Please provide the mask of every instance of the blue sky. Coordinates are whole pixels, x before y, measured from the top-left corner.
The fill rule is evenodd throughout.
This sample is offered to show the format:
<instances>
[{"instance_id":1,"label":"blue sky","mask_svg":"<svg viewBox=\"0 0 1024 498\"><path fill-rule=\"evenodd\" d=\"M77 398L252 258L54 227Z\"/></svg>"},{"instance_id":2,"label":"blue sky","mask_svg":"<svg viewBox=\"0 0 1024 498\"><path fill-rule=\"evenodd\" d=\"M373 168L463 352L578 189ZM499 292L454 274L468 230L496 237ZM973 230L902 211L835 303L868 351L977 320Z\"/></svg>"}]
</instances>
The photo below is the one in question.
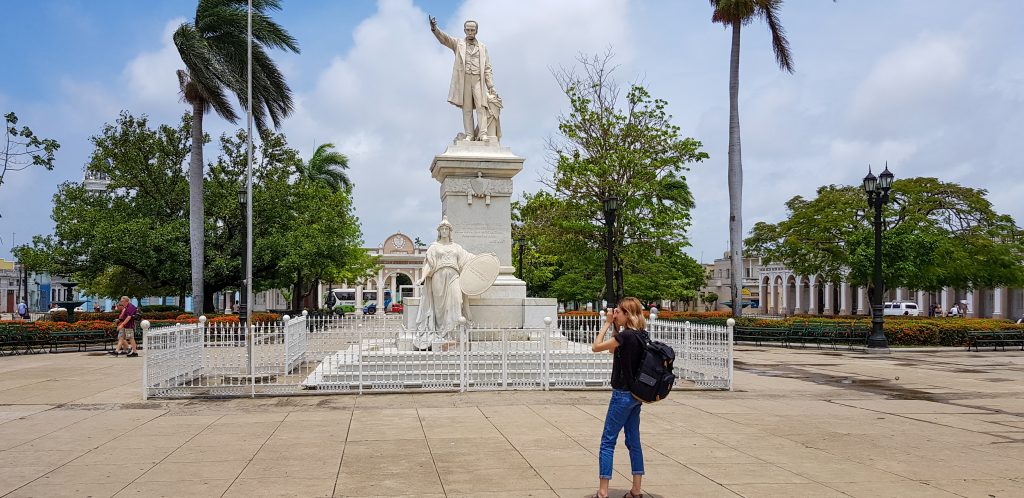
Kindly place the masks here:
<instances>
[{"instance_id":1,"label":"blue sky","mask_svg":"<svg viewBox=\"0 0 1024 498\"><path fill-rule=\"evenodd\" d=\"M437 15L445 31L457 33L463 20L472 16L480 21L480 39L490 47L496 84L505 102L503 143L526 159L526 168L516 179L516 193L540 189L538 179L548 168L544 146L565 106L550 69L572 65L575 54L616 51L620 83L643 82L656 97L665 99L683 133L702 141L711 158L686 175L697 198L689 254L707 261L721 256L727 245L728 198L725 181L729 33L710 23L708 2L597 0L539 1L364 1L290 0L275 17L300 41L301 55L276 55L296 95L297 111L281 128L294 146L307 156L316 144L331 141L350 157L358 211L367 245L377 245L396 230L429 239L440 215L437 185L428 172L430 162L462 127L458 111L445 102L452 55L429 35L426 13ZM1024 132L1024 36L1016 23L1024 16L1024 2L1005 0L966 2L955 0L848 0L837 2L787 1L782 15L796 59L796 74L781 73L774 65L765 26L755 23L744 29L740 97L745 176L744 226L785 217L784 202L794 195L812 195L817 185L860 182L868 163L888 162L899 177L926 175L987 189L997 210L1024 219L1024 188L1017 145ZM90 150L88 139L125 109L158 122L175 122L187 108L178 100L174 70L181 66L168 37L178 23L194 14L195 0L131 1L42 0L33 2L3 2L0 41L7 49L0 81L0 110L14 112L39 135L60 140L56 170L13 172L0 190L0 257L8 257L12 231L17 243L52 230L50 199L60 182L79 179ZM215 116L206 120L212 135L236 128Z\"/></svg>"}]
</instances>

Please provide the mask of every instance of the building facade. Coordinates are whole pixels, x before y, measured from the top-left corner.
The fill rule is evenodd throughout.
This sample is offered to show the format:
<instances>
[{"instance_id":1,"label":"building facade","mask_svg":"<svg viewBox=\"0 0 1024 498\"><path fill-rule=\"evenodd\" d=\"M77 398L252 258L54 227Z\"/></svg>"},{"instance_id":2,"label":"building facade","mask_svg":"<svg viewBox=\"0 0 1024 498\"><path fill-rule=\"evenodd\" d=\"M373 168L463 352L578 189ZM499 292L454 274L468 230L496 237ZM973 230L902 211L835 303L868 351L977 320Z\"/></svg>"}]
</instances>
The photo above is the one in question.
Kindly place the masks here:
<instances>
[{"instance_id":1,"label":"building facade","mask_svg":"<svg viewBox=\"0 0 1024 498\"><path fill-rule=\"evenodd\" d=\"M426 246L416 246L413 239L403 233L398 232L386 238L381 245L363 249L372 257L376 257L379 267L375 274L357 282L321 282L315 291L303 304L305 308L319 309L325 307L328 292L337 289L353 293L357 310L372 301L380 312L385 310L385 294L389 292L394 303L401 303L403 297L419 297L419 289L414 285L422 279L422 270L427 248ZM265 311L279 309L288 309L290 305L279 290L275 289L258 293L254 298L253 311Z\"/></svg>"},{"instance_id":2,"label":"building facade","mask_svg":"<svg viewBox=\"0 0 1024 498\"><path fill-rule=\"evenodd\" d=\"M701 290L699 295L705 298L710 292L718 296L718 301L711 303L705 302L703 298L698 302L698 306L708 310L727 311L731 310L731 291L732 287L731 276L731 257L727 251L722 257L709 264L704 264L707 275L706 285ZM758 283L762 260L758 257L744 257L741 295L743 304L746 309L756 311L761 309L762 295Z\"/></svg>"},{"instance_id":3,"label":"building facade","mask_svg":"<svg viewBox=\"0 0 1024 498\"><path fill-rule=\"evenodd\" d=\"M831 282L819 275L799 275L782 265L772 264L760 267L759 294L763 297L763 313L787 316L797 314L826 315L870 315L867 287L842 279L838 282ZM910 301L916 303L922 315L926 315L929 308L937 303L945 315L957 303L966 304L968 317L1018 319L1024 316L1024 289L1003 287L994 289L978 288L972 290L945 288L939 292L929 292L903 288L887 289L882 301Z\"/></svg>"}]
</instances>

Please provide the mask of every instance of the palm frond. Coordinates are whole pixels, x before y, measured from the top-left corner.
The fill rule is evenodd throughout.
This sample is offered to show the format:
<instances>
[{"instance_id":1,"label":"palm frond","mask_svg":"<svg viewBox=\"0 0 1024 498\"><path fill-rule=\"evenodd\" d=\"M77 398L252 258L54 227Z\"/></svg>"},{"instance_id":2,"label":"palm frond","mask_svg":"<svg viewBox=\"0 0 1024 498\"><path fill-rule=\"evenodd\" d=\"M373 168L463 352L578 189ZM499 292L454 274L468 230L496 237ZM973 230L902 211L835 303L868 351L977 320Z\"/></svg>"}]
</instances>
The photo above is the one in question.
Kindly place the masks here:
<instances>
[{"instance_id":1,"label":"palm frond","mask_svg":"<svg viewBox=\"0 0 1024 498\"><path fill-rule=\"evenodd\" d=\"M184 23L174 33L173 40L187 69L187 75L178 74L179 84L187 78L187 84L182 90L183 97L191 103L202 102L205 110L211 108L225 119L231 122L237 121L238 117L229 101L225 92L225 87L233 86L232 76L225 71L219 58L192 24Z\"/></svg>"},{"instance_id":2,"label":"palm frond","mask_svg":"<svg viewBox=\"0 0 1024 498\"><path fill-rule=\"evenodd\" d=\"M181 88L208 102L208 106L230 121L235 122L238 117L227 97L228 93L234 93L242 109L250 108L247 95L248 67L247 6L248 0L199 0L194 24L184 23L175 36L175 42L186 67L191 86ZM266 48L278 48L295 52L299 50L296 40L268 16L265 12L280 9L280 0L253 0L253 71L252 78L253 96L252 109L255 124L262 133L268 130L268 119L277 129L294 108L291 91L278 67L267 53Z\"/></svg>"},{"instance_id":3,"label":"palm frond","mask_svg":"<svg viewBox=\"0 0 1024 498\"><path fill-rule=\"evenodd\" d=\"M782 0L758 0L758 13L767 22L772 38L772 45L776 60L780 68L790 73L794 72L793 60L788 40L785 35L785 30L781 23L780 16L780 12L783 2Z\"/></svg>"}]
</instances>

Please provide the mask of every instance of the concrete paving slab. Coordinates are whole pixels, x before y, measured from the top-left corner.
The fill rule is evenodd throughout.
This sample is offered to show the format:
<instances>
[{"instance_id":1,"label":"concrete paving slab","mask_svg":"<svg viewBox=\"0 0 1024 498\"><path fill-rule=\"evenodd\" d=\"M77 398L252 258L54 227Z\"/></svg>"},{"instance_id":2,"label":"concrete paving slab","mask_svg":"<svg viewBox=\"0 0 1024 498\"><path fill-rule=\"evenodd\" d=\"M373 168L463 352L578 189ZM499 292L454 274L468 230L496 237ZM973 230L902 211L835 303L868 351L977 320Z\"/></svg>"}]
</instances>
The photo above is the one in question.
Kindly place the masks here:
<instances>
[{"instance_id":1,"label":"concrete paving slab","mask_svg":"<svg viewBox=\"0 0 1024 498\"><path fill-rule=\"evenodd\" d=\"M496 392L322 396L215 400L140 401L137 380L141 364L92 355L71 353L1 358L0 371L0 495L13 491L12 496L315 496L590 496L595 491L598 444L609 397L606 391L550 392ZM643 407L642 420L647 496L905 496L1015 496L1024 493L1024 380L1024 353L943 351L913 353L898 351L884 358L841 352L739 347L734 392L677 391L667 400ZM628 488L628 455L620 436L615 458L617 497ZM367 490L367 475L375 477Z\"/></svg>"},{"instance_id":2,"label":"concrete paving slab","mask_svg":"<svg viewBox=\"0 0 1024 498\"><path fill-rule=\"evenodd\" d=\"M170 484L164 481L135 481L113 496L119 498L131 497L136 498L177 498L185 496L199 498L214 498L221 497L232 483L234 479L206 479L204 480L183 480Z\"/></svg>"},{"instance_id":3,"label":"concrete paving slab","mask_svg":"<svg viewBox=\"0 0 1024 498\"><path fill-rule=\"evenodd\" d=\"M819 483L786 484L735 484L725 485L732 491L744 497L751 498L841 498L849 496Z\"/></svg>"}]
</instances>

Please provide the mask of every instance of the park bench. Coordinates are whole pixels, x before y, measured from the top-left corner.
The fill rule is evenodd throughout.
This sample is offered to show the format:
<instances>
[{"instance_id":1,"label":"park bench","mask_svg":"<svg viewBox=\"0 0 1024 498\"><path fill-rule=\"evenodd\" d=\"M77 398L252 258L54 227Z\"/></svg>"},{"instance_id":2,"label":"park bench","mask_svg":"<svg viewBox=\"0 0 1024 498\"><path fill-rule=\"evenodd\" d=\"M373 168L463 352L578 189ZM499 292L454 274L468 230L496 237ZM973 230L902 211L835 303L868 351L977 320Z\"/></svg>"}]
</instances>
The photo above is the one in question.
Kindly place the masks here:
<instances>
[{"instance_id":1,"label":"park bench","mask_svg":"<svg viewBox=\"0 0 1024 498\"><path fill-rule=\"evenodd\" d=\"M832 335L832 341L833 347L839 344L843 344L850 348L857 346L862 347L866 346L868 336L870 335L870 328L862 324L851 324L847 323L841 325L836 328Z\"/></svg>"},{"instance_id":2,"label":"park bench","mask_svg":"<svg viewBox=\"0 0 1024 498\"><path fill-rule=\"evenodd\" d=\"M762 342L769 342L784 343L787 333L787 329L783 328L757 327L742 327L738 326L734 328L734 341L753 342L757 345L761 345Z\"/></svg>"},{"instance_id":3,"label":"park bench","mask_svg":"<svg viewBox=\"0 0 1024 498\"><path fill-rule=\"evenodd\" d=\"M1014 330L1010 331L967 331L968 341L967 349L969 352L972 347L978 352L980 346L993 346L993 352L998 348L1002 347L1005 352L1005 346L1021 346L1021 350L1024 351L1024 330Z\"/></svg>"},{"instance_id":4,"label":"park bench","mask_svg":"<svg viewBox=\"0 0 1024 498\"><path fill-rule=\"evenodd\" d=\"M832 343L832 335L835 329L834 325L815 322L795 322L790 328L786 340L787 345L798 343L804 346L812 341L819 349L823 343Z\"/></svg>"},{"instance_id":5,"label":"park bench","mask_svg":"<svg viewBox=\"0 0 1024 498\"><path fill-rule=\"evenodd\" d=\"M102 345L104 350L114 343L114 338L110 337L105 330L88 330L86 331L72 331L50 332L48 344L50 353L57 352L61 347L68 346L75 346L79 352L88 350L89 346L98 345Z\"/></svg>"}]
</instances>

